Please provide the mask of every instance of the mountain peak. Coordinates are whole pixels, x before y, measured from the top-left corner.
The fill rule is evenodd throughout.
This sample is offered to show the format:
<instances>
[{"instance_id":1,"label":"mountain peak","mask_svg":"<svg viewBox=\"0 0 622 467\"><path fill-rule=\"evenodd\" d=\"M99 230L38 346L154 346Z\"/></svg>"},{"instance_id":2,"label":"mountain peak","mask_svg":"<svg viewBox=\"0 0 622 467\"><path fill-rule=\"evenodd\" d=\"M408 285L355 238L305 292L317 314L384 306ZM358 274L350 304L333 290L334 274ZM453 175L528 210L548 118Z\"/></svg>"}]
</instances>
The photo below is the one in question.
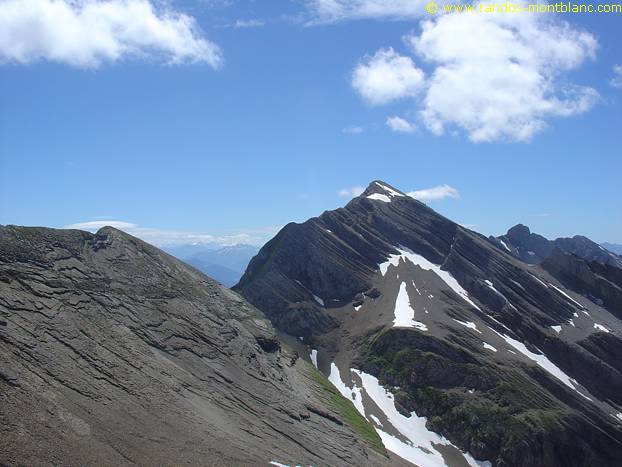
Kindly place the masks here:
<instances>
[{"instance_id":1,"label":"mountain peak","mask_svg":"<svg viewBox=\"0 0 622 467\"><path fill-rule=\"evenodd\" d=\"M370 183L366 189L361 195L361 197L370 197L374 198L383 197L389 199L395 197L406 196L404 193L394 188L386 182L379 180L375 180Z\"/></svg>"},{"instance_id":2,"label":"mountain peak","mask_svg":"<svg viewBox=\"0 0 622 467\"><path fill-rule=\"evenodd\" d=\"M528 226L519 223L508 230L506 235L510 238L514 237L517 238L523 238L528 237L531 233L531 232Z\"/></svg>"}]
</instances>

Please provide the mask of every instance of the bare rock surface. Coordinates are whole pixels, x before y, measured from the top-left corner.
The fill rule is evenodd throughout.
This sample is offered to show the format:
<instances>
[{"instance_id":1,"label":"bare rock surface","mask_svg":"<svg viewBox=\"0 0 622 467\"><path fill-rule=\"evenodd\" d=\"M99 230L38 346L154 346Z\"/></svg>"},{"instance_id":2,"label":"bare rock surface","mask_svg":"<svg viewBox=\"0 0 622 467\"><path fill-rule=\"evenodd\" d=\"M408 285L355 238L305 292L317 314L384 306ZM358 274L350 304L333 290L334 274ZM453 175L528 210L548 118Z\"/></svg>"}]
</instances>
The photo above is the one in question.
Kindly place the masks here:
<instances>
[{"instance_id":1,"label":"bare rock surface","mask_svg":"<svg viewBox=\"0 0 622 467\"><path fill-rule=\"evenodd\" d=\"M190 267L138 239L106 226L96 234L76 231L0 226L0 465L267 465L271 460L286 464L325 465L387 465L390 458L371 449L336 408L317 382L313 368L293 351L281 346L268 320L244 299Z\"/></svg>"}]
</instances>

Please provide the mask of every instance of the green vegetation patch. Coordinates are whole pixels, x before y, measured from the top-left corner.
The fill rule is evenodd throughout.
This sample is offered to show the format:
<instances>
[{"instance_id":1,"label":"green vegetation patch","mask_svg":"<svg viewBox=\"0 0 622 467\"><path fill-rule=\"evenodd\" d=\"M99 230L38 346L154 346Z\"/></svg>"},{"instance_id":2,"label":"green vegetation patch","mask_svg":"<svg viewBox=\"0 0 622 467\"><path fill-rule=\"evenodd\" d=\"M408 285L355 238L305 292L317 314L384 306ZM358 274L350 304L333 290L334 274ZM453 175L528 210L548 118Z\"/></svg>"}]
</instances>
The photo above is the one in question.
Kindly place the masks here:
<instances>
[{"instance_id":1,"label":"green vegetation patch","mask_svg":"<svg viewBox=\"0 0 622 467\"><path fill-rule=\"evenodd\" d=\"M309 365L312 378L327 398L331 406L352 429L367 443L376 451L383 455L386 455L386 450L381 439L374 428L357 410L352 402L341 395L339 392L322 373L313 366Z\"/></svg>"}]
</instances>

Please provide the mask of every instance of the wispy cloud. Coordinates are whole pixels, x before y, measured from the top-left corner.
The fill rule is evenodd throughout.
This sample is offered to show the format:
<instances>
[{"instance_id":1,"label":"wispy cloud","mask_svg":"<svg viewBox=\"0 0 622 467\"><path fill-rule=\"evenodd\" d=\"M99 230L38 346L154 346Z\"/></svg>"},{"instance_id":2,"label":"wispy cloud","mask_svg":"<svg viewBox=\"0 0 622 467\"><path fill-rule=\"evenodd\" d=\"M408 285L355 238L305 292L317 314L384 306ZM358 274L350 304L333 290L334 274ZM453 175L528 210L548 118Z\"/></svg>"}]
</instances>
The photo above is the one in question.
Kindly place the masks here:
<instances>
[{"instance_id":1,"label":"wispy cloud","mask_svg":"<svg viewBox=\"0 0 622 467\"><path fill-rule=\"evenodd\" d=\"M408 133L416 133L417 129L416 125L413 123L404 119L404 118L397 116L387 117L386 124L391 130L395 132Z\"/></svg>"},{"instance_id":2,"label":"wispy cloud","mask_svg":"<svg viewBox=\"0 0 622 467\"><path fill-rule=\"evenodd\" d=\"M306 0L306 4L308 11L311 16L310 23L330 23L349 20L372 19L411 19L419 17L425 14L425 4L412 0Z\"/></svg>"},{"instance_id":3,"label":"wispy cloud","mask_svg":"<svg viewBox=\"0 0 622 467\"><path fill-rule=\"evenodd\" d=\"M261 20L257 19L247 19L249 20L237 19L234 24L234 28L252 28L261 27L265 25L265 22Z\"/></svg>"},{"instance_id":4,"label":"wispy cloud","mask_svg":"<svg viewBox=\"0 0 622 467\"><path fill-rule=\"evenodd\" d=\"M282 226L269 227L257 229L251 229L241 232L234 232L218 235L203 232L163 229L144 227L130 222L115 220L96 220L76 223L64 226L63 228L84 230L95 232L101 228L107 226L116 228L139 238L158 247L189 244L215 244L226 246L244 243L245 244L262 245L279 231Z\"/></svg>"},{"instance_id":5,"label":"wispy cloud","mask_svg":"<svg viewBox=\"0 0 622 467\"><path fill-rule=\"evenodd\" d=\"M610 80L610 85L617 88L621 88L622 90L622 65L615 65L613 68L614 77Z\"/></svg>"},{"instance_id":6,"label":"wispy cloud","mask_svg":"<svg viewBox=\"0 0 622 467\"><path fill-rule=\"evenodd\" d=\"M90 221L77 223L69 225L62 227L68 229L74 229L91 231L95 231L100 229L100 228L108 226L116 228L120 230L131 230L139 227L135 224L131 223L122 221L110 220L99 220L95 221Z\"/></svg>"},{"instance_id":7,"label":"wispy cloud","mask_svg":"<svg viewBox=\"0 0 622 467\"><path fill-rule=\"evenodd\" d=\"M410 196L421 201L434 201L449 198L459 199L459 194L458 190L446 184L437 186L425 189L418 190L406 193Z\"/></svg>"},{"instance_id":8,"label":"wispy cloud","mask_svg":"<svg viewBox=\"0 0 622 467\"><path fill-rule=\"evenodd\" d=\"M338 191L338 196L343 197L349 198L353 198L358 196L362 194L365 190L365 188L361 186L355 186L348 188L344 188Z\"/></svg>"},{"instance_id":9,"label":"wispy cloud","mask_svg":"<svg viewBox=\"0 0 622 467\"><path fill-rule=\"evenodd\" d=\"M204 62L215 68L220 67L223 61L221 49L202 34L194 18L164 6L157 7L149 0L1 0L0 4L0 63L13 63L26 64L42 60L57 62L84 68L97 68L100 64L132 59L140 59L169 64Z\"/></svg>"},{"instance_id":10,"label":"wispy cloud","mask_svg":"<svg viewBox=\"0 0 622 467\"><path fill-rule=\"evenodd\" d=\"M358 126L349 126L342 129L342 133L347 134L353 135L357 135L363 133L364 129L362 127Z\"/></svg>"}]
</instances>

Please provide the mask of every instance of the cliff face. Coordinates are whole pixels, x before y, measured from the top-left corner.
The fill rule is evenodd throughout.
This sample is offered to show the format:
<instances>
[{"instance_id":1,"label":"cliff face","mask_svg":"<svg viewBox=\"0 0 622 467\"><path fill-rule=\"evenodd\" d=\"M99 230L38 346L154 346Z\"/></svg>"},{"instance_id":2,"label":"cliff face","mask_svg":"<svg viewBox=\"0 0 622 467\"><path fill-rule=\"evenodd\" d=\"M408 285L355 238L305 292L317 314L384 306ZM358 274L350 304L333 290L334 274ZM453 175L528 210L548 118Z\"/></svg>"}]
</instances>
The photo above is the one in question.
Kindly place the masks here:
<instances>
[{"instance_id":1,"label":"cliff face","mask_svg":"<svg viewBox=\"0 0 622 467\"><path fill-rule=\"evenodd\" d=\"M303 338L318 365L357 407L394 451L418 464L441 461L450 466L486 459L495 465L616 465L622 454L622 373L619 366L622 330L612 278L616 273L609 272L607 283L592 284L590 294L569 279L580 276L572 267L526 264L495 239L488 239L456 224L383 182L373 182L362 195L344 207L301 223L288 225L258 253L235 289L265 313L279 329ZM443 439L471 455L449 454L439 447ZM424 416L422 431L408 430ZM514 237L531 235L517 228ZM598 263L590 271L611 266ZM553 253L544 244L542 254ZM569 272L563 278L557 269ZM378 380L384 388L374 386Z\"/></svg>"},{"instance_id":2,"label":"cliff face","mask_svg":"<svg viewBox=\"0 0 622 467\"><path fill-rule=\"evenodd\" d=\"M197 271L137 239L109 227L95 234L37 228L0 227L0 452L0 465L264 465L271 461L319 465L383 465L389 462L379 439L362 418L351 416L337 397L323 387L323 378L294 352L281 347L269 322L250 304Z\"/></svg>"}]
</instances>

